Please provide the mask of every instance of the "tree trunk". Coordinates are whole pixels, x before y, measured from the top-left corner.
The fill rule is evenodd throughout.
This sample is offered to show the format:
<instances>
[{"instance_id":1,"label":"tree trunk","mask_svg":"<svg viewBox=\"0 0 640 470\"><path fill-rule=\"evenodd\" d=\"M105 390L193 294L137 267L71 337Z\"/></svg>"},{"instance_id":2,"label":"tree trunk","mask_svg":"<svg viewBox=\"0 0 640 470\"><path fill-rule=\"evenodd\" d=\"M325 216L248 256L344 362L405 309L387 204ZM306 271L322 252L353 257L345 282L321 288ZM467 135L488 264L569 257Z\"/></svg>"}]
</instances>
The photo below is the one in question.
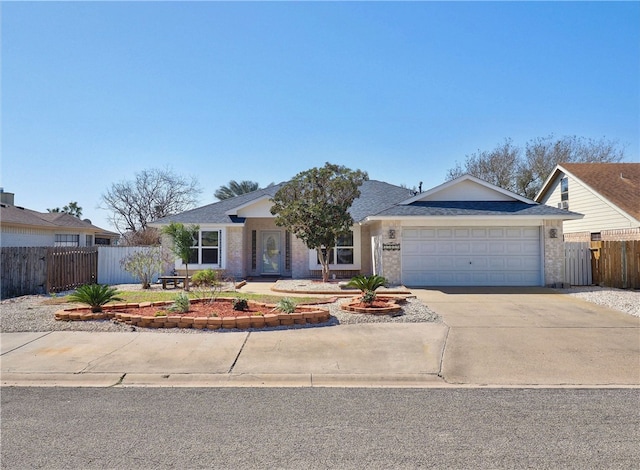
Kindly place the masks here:
<instances>
[{"instance_id":1,"label":"tree trunk","mask_svg":"<svg viewBox=\"0 0 640 470\"><path fill-rule=\"evenodd\" d=\"M185 263L185 272L184 289L185 291L189 291L189 277L188 264Z\"/></svg>"},{"instance_id":2,"label":"tree trunk","mask_svg":"<svg viewBox=\"0 0 640 470\"><path fill-rule=\"evenodd\" d=\"M317 250L318 256L319 259L322 267L322 279L325 283L329 281L330 271L329 265L326 254L323 254L322 249L318 248ZM327 254L331 250L325 250Z\"/></svg>"}]
</instances>

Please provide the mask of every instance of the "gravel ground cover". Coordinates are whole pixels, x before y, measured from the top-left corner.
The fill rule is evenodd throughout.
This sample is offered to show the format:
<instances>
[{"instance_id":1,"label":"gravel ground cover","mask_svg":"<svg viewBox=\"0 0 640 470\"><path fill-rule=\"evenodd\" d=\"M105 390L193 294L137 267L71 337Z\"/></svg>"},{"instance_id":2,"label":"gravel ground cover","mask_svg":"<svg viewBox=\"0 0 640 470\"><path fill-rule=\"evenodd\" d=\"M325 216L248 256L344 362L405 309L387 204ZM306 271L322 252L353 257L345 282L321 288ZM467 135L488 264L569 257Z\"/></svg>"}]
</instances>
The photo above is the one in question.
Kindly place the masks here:
<instances>
[{"instance_id":1,"label":"gravel ground cover","mask_svg":"<svg viewBox=\"0 0 640 470\"><path fill-rule=\"evenodd\" d=\"M557 289L559 292L610 308L638 317L640 317L640 290L627 290L593 286L586 286L584 287L574 287L567 289Z\"/></svg>"},{"instance_id":2,"label":"gravel ground cover","mask_svg":"<svg viewBox=\"0 0 640 470\"><path fill-rule=\"evenodd\" d=\"M96 321L56 321L53 316L57 310L79 305L78 304L64 303L50 304L55 298L45 295L30 295L0 301L0 332L7 332L83 331L118 332L132 331L131 326L110 320ZM351 313L340 310L339 305L349 299L340 299L326 305L329 309L332 316L330 321L319 326L343 324L372 323L410 323L434 321L439 321L439 317L423 303L415 299L408 299L403 306L403 315L392 317L385 315L368 315ZM206 330L172 328L168 329L135 328L139 331L148 331L158 333L182 332L187 333L212 333ZM121 290L139 290L140 286L136 284L114 286ZM302 328L316 327L318 325L296 325L289 327L276 327L267 329ZM56 297L61 297L69 293L61 293Z\"/></svg>"},{"instance_id":3,"label":"gravel ground cover","mask_svg":"<svg viewBox=\"0 0 640 470\"><path fill-rule=\"evenodd\" d=\"M77 322L55 321L54 314L57 310L73 306L75 304L51 304L52 296L32 295L0 301L0 332L89 331L116 332L131 331L132 327L109 320L101 321ZM423 303L415 299L409 299L403 306L403 315L395 317L367 315L344 312L339 309L339 304L349 299L340 299L328 305L332 316L331 320L323 325L370 323L407 323L440 321L438 315ZM559 292L640 317L640 291L595 287L576 287L569 289L558 289ZM207 331L191 329L143 329L158 333L179 332L200 334ZM122 289L137 289L138 285L123 285L115 287ZM316 327L314 325L298 325L290 328Z\"/></svg>"}]
</instances>

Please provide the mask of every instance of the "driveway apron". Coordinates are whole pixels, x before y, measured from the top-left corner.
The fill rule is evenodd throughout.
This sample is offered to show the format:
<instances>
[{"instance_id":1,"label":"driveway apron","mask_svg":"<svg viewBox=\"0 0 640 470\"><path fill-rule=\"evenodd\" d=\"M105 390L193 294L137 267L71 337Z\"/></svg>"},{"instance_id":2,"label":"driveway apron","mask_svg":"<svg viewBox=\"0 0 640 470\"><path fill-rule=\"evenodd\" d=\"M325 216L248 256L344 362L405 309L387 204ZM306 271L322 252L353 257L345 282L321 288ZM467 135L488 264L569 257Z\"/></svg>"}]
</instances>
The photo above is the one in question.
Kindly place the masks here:
<instances>
[{"instance_id":1,"label":"driveway apron","mask_svg":"<svg viewBox=\"0 0 640 470\"><path fill-rule=\"evenodd\" d=\"M640 318L584 301L558 292L552 289L536 288L448 288L444 289L411 289L417 296L442 317L444 323L450 327L443 357L442 375L447 382L453 384L498 385L568 385L603 386L640 386Z\"/></svg>"}]
</instances>

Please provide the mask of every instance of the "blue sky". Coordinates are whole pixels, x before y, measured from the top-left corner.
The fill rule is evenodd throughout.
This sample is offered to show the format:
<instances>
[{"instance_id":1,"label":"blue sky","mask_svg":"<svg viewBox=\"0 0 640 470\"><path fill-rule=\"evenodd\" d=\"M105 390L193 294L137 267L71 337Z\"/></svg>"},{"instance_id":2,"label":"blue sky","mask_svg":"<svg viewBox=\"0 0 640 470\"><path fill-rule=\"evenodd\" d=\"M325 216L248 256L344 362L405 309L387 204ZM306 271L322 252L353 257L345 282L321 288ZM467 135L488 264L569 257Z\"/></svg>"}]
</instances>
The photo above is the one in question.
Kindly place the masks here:
<instances>
[{"instance_id":1,"label":"blue sky","mask_svg":"<svg viewBox=\"0 0 640 470\"><path fill-rule=\"evenodd\" d=\"M201 205L215 201L213 191L230 180L252 180L264 185L289 179L297 173L328 161L367 171L371 179L427 188L443 183L447 171L473 151L491 149L508 137L521 146L531 139L552 134L614 139L626 146L627 161L640 161L640 14L639 2L532 2L456 2L328 2L324 3L130 2L2 3L2 188L15 194L16 204L41 212L76 200L92 223L111 230L107 211L98 209L101 196L113 183L132 179L141 169L169 168L184 176L196 176L202 187Z\"/></svg>"}]
</instances>

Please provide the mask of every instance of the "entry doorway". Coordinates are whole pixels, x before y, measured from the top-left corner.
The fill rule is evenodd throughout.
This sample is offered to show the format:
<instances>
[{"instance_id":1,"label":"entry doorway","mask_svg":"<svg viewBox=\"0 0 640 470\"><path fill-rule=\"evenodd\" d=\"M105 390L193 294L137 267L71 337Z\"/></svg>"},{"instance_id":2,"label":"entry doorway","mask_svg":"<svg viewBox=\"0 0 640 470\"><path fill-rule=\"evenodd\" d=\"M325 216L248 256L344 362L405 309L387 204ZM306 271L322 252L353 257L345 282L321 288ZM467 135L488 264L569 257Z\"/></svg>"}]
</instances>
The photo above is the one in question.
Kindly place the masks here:
<instances>
[{"instance_id":1,"label":"entry doorway","mask_svg":"<svg viewBox=\"0 0 640 470\"><path fill-rule=\"evenodd\" d=\"M265 231L261 233L262 243L262 275L280 275L282 272L282 261L281 238L281 231Z\"/></svg>"}]
</instances>

